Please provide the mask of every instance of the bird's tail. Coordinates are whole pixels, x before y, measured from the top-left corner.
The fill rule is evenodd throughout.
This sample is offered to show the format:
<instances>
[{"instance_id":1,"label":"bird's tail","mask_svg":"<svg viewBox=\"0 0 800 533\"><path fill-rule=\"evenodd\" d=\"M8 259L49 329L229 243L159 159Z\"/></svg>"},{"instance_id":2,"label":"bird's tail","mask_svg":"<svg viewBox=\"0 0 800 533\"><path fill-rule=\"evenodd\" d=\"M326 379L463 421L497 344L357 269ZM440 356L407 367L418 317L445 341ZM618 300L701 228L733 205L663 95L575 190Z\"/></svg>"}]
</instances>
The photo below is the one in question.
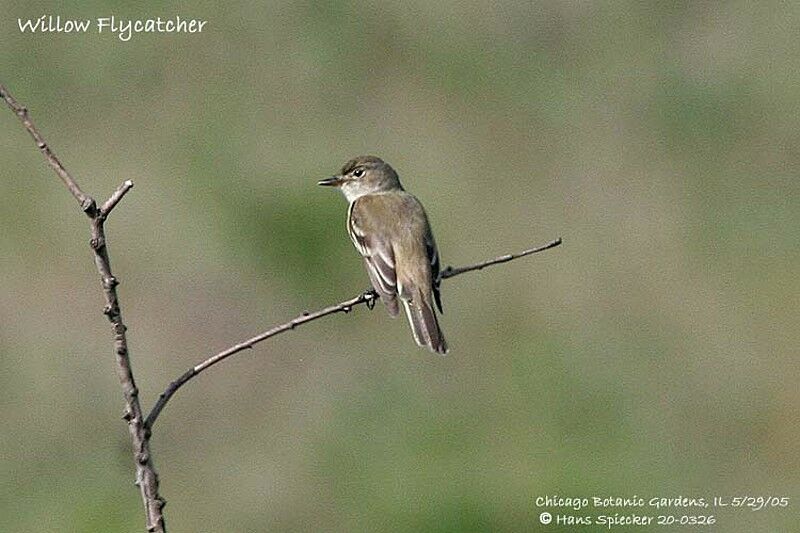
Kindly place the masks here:
<instances>
[{"instance_id":1,"label":"bird's tail","mask_svg":"<svg viewBox=\"0 0 800 533\"><path fill-rule=\"evenodd\" d=\"M447 354L448 348L447 344L439 326L436 314L432 306L430 295L425 295L420 291L415 291L413 299L401 299L415 340L418 345L427 347L434 352L443 355Z\"/></svg>"}]
</instances>

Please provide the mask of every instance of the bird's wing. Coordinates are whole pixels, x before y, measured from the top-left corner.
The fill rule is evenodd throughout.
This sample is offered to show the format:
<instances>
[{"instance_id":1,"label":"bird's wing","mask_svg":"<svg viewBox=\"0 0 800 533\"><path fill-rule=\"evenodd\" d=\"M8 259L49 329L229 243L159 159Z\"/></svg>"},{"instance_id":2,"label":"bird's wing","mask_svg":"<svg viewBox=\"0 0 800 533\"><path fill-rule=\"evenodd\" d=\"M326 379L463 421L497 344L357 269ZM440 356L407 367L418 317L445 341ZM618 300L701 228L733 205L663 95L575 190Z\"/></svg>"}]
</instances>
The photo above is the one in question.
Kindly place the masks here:
<instances>
[{"instance_id":1,"label":"bird's wing","mask_svg":"<svg viewBox=\"0 0 800 533\"><path fill-rule=\"evenodd\" d=\"M389 242L381 236L364 228L360 223L363 219L363 214L359 212L358 199L349 207L348 222L348 232L356 248L363 257L370 280L373 287L385 303L390 314L395 317L399 311L397 300L397 279L395 267L395 257Z\"/></svg>"}]
</instances>

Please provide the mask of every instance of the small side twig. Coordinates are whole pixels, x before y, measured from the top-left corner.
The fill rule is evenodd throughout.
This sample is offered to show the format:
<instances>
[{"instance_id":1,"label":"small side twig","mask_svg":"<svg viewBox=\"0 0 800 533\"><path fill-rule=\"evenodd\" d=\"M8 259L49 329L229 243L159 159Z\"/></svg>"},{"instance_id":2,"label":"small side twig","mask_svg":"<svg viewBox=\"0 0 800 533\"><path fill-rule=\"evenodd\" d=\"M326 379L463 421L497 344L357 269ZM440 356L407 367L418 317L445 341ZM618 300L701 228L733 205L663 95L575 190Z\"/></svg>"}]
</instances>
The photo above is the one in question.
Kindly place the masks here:
<instances>
[{"instance_id":1,"label":"small side twig","mask_svg":"<svg viewBox=\"0 0 800 533\"><path fill-rule=\"evenodd\" d=\"M125 326L122 317L116 288L119 283L112 273L105 234L104 225L107 216L133 186L130 180L124 182L99 209L92 197L84 193L50 148L30 118L28 110L17 102L4 86L0 83L0 97L18 117L51 167L59 177L90 219L91 237L90 243L97 269L100 275L105 299L104 313L111 323L114 337L114 348L118 377L122 387L125 404L124 418L127 422L132 443L136 472L136 483L139 487L145 510L147 531L161 533L166 531L162 510L165 502L159 494L158 475L153 463L149 442L150 434L145 425L130 360Z\"/></svg>"},{"instance_id":2,"label":"small side twig","mask_svg":"<svg viewBox=\"0 0 800 533\"><path fill-rule=\"evenodd\" d=\"M252 347L256 344L281 333L292 330L301 325L337 313L349 313L354 307L365 304L371 308L379 297L375 291L369 290L350 299L312 313L307 312L283 324L274 327L249 339L234 345L206 359L188 370L178 378L170 383L165 391L161 393L155 405L148 415L146 421L146 428L152 428L156 420L168 402L180 388L203 371L235 354ZM459 275L523 257L555 247L562 243L563 239L559 238L542 246L526 250L516 254L508 254L475 264L457 268L448 266L440 273L439 280L451 278Z\"/></svg>"},{"instance_id":3,"label":"small side twig","mask_svg":"<svg viewBox=\"0 0 800 533\"><path fill-rule=\"evenodd\" d=\"M445 279L459 275L470 271L481 270L487 267L507 262L549 249L561 245L563 240L560 237L546 244L538 247L525 250L516 254L508 254L501 256L475 264L463 267L455 268L451 266L446 267L441 273L439 279Z\"/></svg>"},{"instance_id":4,"label":"small side twig","mask_svg":"<svg viewBox=\"0 0 800 533\"><path fill-rule=\"evenodd\" d=\"M114 208L124 196L133 186L133 182L130 180L126 180L112 195L101 207L100 212L103 217L107 217Z\"/></svg>"}]
</instances>

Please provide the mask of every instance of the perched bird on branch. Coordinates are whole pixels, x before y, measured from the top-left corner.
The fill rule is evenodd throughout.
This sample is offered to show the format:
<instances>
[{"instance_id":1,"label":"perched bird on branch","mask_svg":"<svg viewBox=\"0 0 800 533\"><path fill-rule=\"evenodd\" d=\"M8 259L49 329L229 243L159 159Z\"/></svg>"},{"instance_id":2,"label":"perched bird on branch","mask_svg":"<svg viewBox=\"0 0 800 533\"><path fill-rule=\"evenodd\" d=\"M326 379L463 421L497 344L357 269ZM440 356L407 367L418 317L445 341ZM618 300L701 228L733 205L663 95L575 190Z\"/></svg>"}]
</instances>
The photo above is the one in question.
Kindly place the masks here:
<instances>
[{"instance_id":1,"label":"perched bird on branch","mask_svg":"<svg viewBox=\"0 0 800 533\"><path fill-rule=\"evenodd\" d=\"M438 323L433 304L442 312L439 285L439 255L424 208L417 198L403 189L396 171L387 163L375 156L359 156L347 162L338 175L319 181L318 185L339 187L349 203L347 225L348 234L363 258L373 287L385 304L390 315L394 318L399 312L398 297L405 310L416 343L442 355L447 353L448 347Z\"/></svg>"}]
</instances>

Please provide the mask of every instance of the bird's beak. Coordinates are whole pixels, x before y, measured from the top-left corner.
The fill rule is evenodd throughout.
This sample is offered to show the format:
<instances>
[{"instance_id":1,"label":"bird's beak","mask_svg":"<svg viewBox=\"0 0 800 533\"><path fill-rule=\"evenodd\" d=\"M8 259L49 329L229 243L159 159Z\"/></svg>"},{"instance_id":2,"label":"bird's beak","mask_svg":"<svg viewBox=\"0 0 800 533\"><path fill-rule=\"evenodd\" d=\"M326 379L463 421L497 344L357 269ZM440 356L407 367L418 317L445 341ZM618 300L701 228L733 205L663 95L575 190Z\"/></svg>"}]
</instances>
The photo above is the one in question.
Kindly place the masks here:
<instances>
[{"instance_id":1,"label":"bird's beak","mask_svg":"<svg viewBox=\"0 0 800 533\"><path fill-rule=\"evenodd\" d=\"M318 181L318 185L323 186L340 186L343 181L342 176L331 176L331 177Z\"/></svg>"}]
</instances>

